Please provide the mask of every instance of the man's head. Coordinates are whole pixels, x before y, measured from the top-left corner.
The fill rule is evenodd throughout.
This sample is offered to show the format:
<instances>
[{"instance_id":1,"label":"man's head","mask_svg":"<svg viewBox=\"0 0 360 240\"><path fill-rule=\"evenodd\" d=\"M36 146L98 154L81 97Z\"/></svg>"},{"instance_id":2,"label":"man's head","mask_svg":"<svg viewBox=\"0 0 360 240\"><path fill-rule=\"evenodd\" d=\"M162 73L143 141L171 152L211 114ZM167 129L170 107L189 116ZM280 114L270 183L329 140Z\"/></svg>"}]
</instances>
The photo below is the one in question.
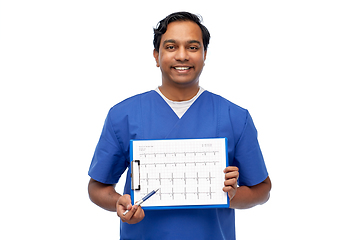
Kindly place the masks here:
<instances>
[{"instance_id":1,"label":"man's head","mask_svg":"<svg viewBox=\"0 0 360 240\"><path fill-rule=\"evenodd\" d=\"M207 53L206 49L209 42L210 35L204 26L200 24L199 18L195 15L188 13L175 13L170 15L159 23L158 30L156 30L154 40L155 47L153 54L157 64L156 65L162 70L162 89L166 88L179 89L190 89L194 91L198 89L199 79L203 68Z\"/></svg>"},{"instance_id":2,"label":"man's head","mask_svg":"<svg viewBox=\"0 0 360 240\"><path fill-rule=\"evenodd\" d=\"M197 24L200 28L202 33L202 37L204 49L206 52L210 39L210 34L208 30L205 26L201 24L202 19L198 16L191 13L185 12L177 12L169 15L165 18L159 22L156 28L154 28L154 38L153 42L155 51L159 52L159 49L162 35L167 31L168 24L169 24L176 21L191 21Z\"/></svg>"}]
</instances>

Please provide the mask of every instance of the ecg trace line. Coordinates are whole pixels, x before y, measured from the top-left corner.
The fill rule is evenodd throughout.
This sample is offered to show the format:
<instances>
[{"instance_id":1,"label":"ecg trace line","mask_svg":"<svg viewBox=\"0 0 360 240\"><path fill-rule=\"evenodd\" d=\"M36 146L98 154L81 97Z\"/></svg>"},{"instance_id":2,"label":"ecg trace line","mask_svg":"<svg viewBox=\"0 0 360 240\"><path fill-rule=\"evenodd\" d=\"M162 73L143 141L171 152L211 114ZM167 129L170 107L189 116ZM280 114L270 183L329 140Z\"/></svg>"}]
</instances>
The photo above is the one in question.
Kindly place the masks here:
<instances>
[{"instance_id":1,"label":"ecg trace line","mask_svg":"<svg viewBox=\"0 0 360 240\"><path fill-rule=\"evenodd\" d=\"M182 155L187 156L189 154L193 154L193 156L197 156L197 154L202 154L207 155L208 153L212 153L213 155L217 155L215 154L220 152L218 151L190 151L186 152L168 152L148 153L141 153L139 154L140 158L141 156L145 157L149 155L154 155L152 156L157 157L159 155L164 155L165 157L172 154L176 157L178 155Z\"/></svg>"},{"instance_id":2,"label":"ecg trace line","mask_svg":"<svg viewBox=\"0 0 360 240\"><path fill-rule=\"evenodd\" d=\"M170 195L170 196L174 201L175 195L183 195L186 200L187 198L187 196L190 195L197 195L197 199L199 199L201 194L205 194L207 195L212 199L213 194L216 194L217 192L212 190L210 186L209 189L209 191L199 191L199 187L197 187L196 191L186 191L186 187L184 187L184 191L182 192L174 192L174 188L171 189L171 192L162 192L160 188L160 191L155 195L158 195L161 201L163 197L163 195Z\"/></svg>"},{"instance_id":3,"label":"ecg trace line","mask_svg":"<svg viewBox=\"0 0 360 240\"><path fill-rule=\"evenodd\" d=\"M162 181L165 180L171 181L173 186L174 184L174 180L184 180L185 185L187 184L187 180L196 180L197 182L197 184L199 184L199 180L204 179L209 181L211 185L212 181L212 179L216 179L216 177L212 176L211 177L211 172L209 172L209 176L199 177L199 173L197 171L196 176L197 177L192 177L186 176L186 174L184 171L184 177L174 177L174 175L175 174L171 173L171 177L162 177L160 172L158 176L159 177L149 177L149 175L147 172L145 178L140 178L140 181L146 181L147 183L147 185L149 185L149 181L159 181L159 184L162 185Z\"/></svg>"},{"instance_id":4,"label":"ecg trace line","mask_svg":"<svg viewBox=\"0 0 360 240\"><path fill-rule=\"evenodd\" d=\"M167 167L167 165L175 165L175 168L177 165L181 165L181 164L186 166L190 164L195 164L193 165L197 166L197 164L204 164L206 167L209 164L213 164L215 165L220 162L218 161L202 161L182 162L160 162L146 163L142 163L140 160L140 166L143 167L141 166L153 165L156 167L158 165L165 165L163 166Z\"/></svg>"}]
</instances>

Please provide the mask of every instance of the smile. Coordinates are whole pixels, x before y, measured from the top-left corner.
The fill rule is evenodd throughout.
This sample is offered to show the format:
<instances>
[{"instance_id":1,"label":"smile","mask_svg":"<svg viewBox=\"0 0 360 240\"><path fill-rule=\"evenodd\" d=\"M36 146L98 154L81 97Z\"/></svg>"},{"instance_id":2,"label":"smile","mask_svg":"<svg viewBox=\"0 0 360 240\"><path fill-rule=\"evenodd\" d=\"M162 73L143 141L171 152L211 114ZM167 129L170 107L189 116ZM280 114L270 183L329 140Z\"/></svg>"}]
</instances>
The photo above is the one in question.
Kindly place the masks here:
<instances>
[{"instance_id":1,"label":"smile","mask_svg":"<svg viewBox=\"0 0 360 240\"><path fill-rule=\"evenodd\" d=\"M188 70L191 68L189 67L173 67L177 70Z\"/></svg>"}]
</instances>

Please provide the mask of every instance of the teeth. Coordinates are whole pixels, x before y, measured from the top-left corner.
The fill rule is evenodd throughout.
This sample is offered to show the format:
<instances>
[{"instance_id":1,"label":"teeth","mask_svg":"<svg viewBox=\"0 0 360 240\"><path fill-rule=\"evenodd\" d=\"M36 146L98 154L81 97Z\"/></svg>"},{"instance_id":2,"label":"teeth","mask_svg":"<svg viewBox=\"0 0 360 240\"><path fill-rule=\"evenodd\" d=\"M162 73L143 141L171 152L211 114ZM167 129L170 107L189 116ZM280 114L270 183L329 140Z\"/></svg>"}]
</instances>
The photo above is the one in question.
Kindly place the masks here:
<instances>
[{"instance_id":1,"label":"teeth","mask_svg":"<svg viewBox=\"0 0 360 240\"><path fill-rule=\"evenodd\" d=\"M176 70L187 70L191 67L175 67Z\"/></svg>"}]
</instances>

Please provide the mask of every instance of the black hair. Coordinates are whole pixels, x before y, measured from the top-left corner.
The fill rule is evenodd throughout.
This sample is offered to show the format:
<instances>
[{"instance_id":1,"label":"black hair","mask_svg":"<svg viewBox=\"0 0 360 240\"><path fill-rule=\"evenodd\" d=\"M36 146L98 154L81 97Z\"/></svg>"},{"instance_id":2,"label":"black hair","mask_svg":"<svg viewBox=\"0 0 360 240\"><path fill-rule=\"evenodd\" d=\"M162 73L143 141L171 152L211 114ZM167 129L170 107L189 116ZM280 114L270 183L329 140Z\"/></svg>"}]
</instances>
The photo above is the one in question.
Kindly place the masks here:
<instances>
[{"instance_id":1,"label":"black hair","mask_svg":"<svg viewBox=\"0 0 360 240\"><path fill-rule=\"evenodd\" d=\"M206 51L210 40L210 34L207 28L201 23L202 21L202 17L188 12L177 12L169 15L158 23L156 28L152 29L154 30L154 37L153 44L156 51L159 52L160 44L162 35L166 32L168 24L172 22L179 21L191 21L197 24L200 28L202 32L202 37L204 48L205 52Z\"/></svg>"}]
</instances>

